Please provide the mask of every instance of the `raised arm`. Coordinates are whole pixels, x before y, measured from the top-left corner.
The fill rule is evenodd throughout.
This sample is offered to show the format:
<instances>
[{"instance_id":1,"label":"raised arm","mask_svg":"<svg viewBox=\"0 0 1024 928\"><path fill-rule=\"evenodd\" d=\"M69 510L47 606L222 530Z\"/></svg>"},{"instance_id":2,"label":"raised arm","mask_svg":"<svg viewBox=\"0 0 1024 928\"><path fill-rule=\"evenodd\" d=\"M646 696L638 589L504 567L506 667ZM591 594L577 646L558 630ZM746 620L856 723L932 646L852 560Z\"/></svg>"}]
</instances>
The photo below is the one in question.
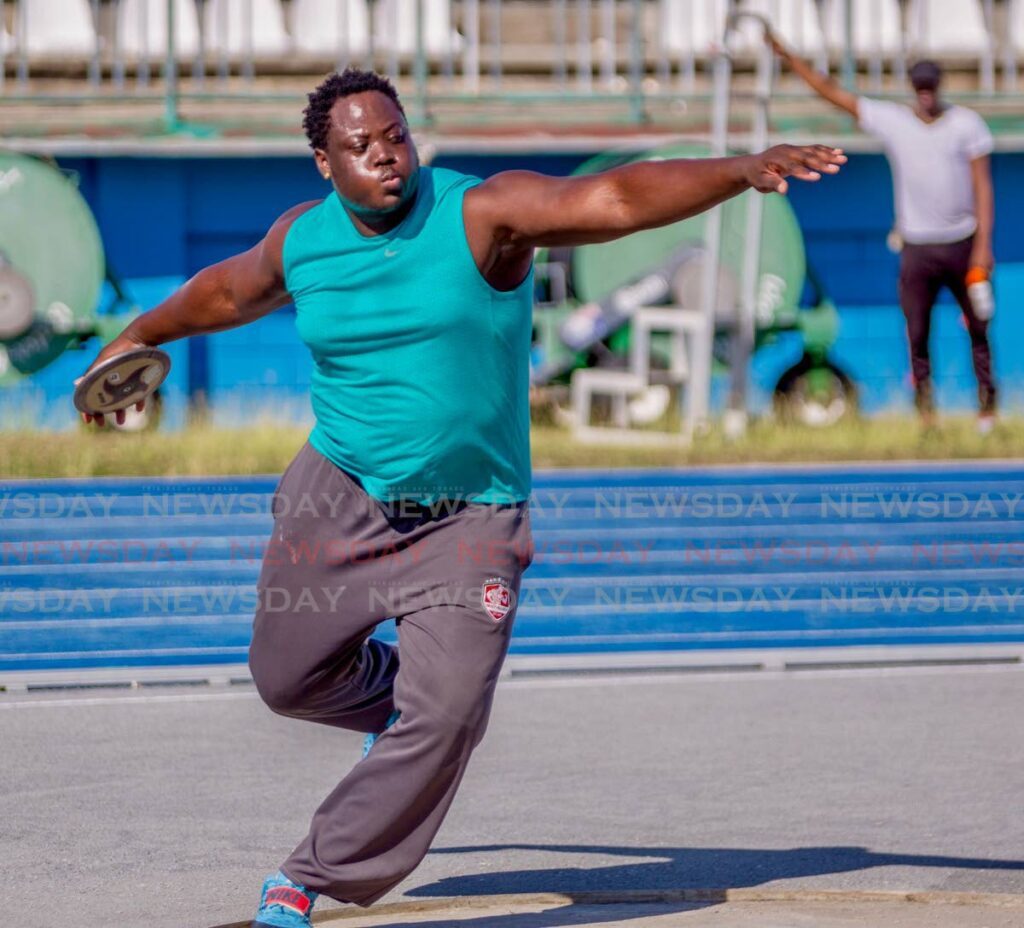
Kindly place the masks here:
<instances>
[{"instance_id":1,"label":"raised arm","mask_svg":"<svg viewBox=\"0 0 1024 928\"><path fill-rule=\"evenodd\" d=\"M977 223L971 257L971 266L980 266L991 272L994 265L993 246L994 200L990 161L988 154L974 159L970 162Z\"/></svg>"},{"instance_id":2,"label":"raised arm","mask_svg":"<svg viewBox=\"0 0 1024 928\"><path fill-rule=\"evenodd\" d=\"M133 320L120 335L103 348L89 369L110 357L138 347L152 347L188 336L213 333L246 324L288 303L290 298L285 289L282 259L282 248L287 231L298 216L315 205L315 201L298 205L285 213L276 221L262 240L250 250L203 269L159 305ZM96 422L102 426L103 418L99 415Z\"/></svg>"},{"instance_id":3,"label":"raised arm","mask_svg":"<svg viewBox=\"0 0 1024 928\"><path fill-rule=\"evenodd\" d=\"M774 51L790 68L798 76L813 90L824 99L858 119L858 96L841 87L832 80L829 75L818 72L808 62L793 54L773 33L767 32L766 39Z\"/></svg>"},{"instance_id":4,"label":"raised arm","mask_svg":"<svg viewBox=\"0 0 1024 928\"><path fill-rule=\"evenodd\" d=\"M750 188L763 192L787 192L787 175L811 182L837 171L846 158L838 148L780 145L760 154L716 159L673 159L635 163L592 175L558 178L520 170L497 174L465 195L464 213L470 246L480 270L492 284L504 290L522 279L534 247L598 243L686 219Z\"/></svg>"}]
</instances>

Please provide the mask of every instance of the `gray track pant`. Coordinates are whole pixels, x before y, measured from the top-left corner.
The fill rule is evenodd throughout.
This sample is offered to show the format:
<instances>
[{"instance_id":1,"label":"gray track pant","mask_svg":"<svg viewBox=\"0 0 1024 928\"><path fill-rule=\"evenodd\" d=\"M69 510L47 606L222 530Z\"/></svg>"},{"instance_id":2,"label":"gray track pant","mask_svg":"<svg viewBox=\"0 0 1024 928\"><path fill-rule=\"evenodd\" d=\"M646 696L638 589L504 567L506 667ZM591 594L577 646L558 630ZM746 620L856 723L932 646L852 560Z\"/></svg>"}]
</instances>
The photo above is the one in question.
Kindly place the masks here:
<instances>
[{"instance_id":1,"label":"gray track pant","mask_svg":"<svg viewBox=\"0 0 1024 928\"><path fill-rule=\"evenodd\" d=\"M533 557L527 504L450 506L435 514L415 506L377 503L352 478L307 444L285 472L274 496L274 532L263 560L250 657L251 672L262 699L277 713L361 732L379 732L395 707L402 715L326 798L313 817L309 832L281 868L292 881L339 900L368 906L390 891L420 863L447 813L474 749L484 734L499 673L509 642L522 573ZM397 620L398 648L369 637L377 624L393 616Z\"/></svg>"}]
</instances>

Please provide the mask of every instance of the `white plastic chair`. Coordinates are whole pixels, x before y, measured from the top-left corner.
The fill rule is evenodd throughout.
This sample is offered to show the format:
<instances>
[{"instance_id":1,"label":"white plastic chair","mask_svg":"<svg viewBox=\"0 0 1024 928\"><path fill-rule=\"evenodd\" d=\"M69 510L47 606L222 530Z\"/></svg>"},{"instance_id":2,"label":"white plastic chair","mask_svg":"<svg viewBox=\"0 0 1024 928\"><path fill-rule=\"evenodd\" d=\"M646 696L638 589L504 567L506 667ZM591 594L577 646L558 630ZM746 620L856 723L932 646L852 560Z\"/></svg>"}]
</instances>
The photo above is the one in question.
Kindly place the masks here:
<instances>
[{"instance_id":1,"label":"white plastic chair","mask_svg":"<svg viewBox=\"0 0 1024 928\"><path fill-rule=\"evenodd\" d=\"M381 49L407 55L416 51L416 0L377 0L374 17L375 43ZM428 56L437 57L461 51L463 38L452 26L451 5L449 0L423 0L423 38L425 51Z\"/></svg>"},{"instance_id":2,"label":"white plastic chair","mask_svg":"<svg viewBox=\"0 0 1024 928\"><path fill-rule=\"evenodd\" d=\"M24 36L16 36L18 41L23 42L25 52L29 57L86 56L94 54L96 44L96 31L89 0L33 0L24 4L20 11L24 18Z\"/></svg>"},{"instance_id":3,"label":"white plastic chair","mask_svg":"<svg viewBox=\"0 0 1024 928\"><path fill-rule=\"evenodd\" d=\"M980 0L911 0L907 18L908 49L916 55L946 56L968 58L981 58L989 52L990 40Z\"/></svg>"},{"instance_id":4,"label":"white plastic chair","mask_svg":"<svg viewBox=\"0 0 1024 928\"><path fill-rule=\"evenodd\" d=\"M130 59L161 59L166 56L167 34L167 0L120 0L117 9L116 25L118 46L121 54ZM178 59L195 58L199 47L199 21L195 0L175 0L175 40Z\"/></svg>"},{"instance_id":5,"label":"white plastic chair","mask_svg":"<svg viewBox=\"0 0 1024 928\"><path fill-rule=\"evenodd\" d=\"M758 13L766 18L774 31L786 45L800 55L822 60L825 56L826 47L819 12L814 0L743 0L738 9L742 11ZM749 49L756 47L762 42L762 28L749 20L741 21L739 30L741 47Z\"/></svg>"},{"instance_id":6,"label":"white plastic chair","mask_svg":"<svg viewBox=\"0 0 1024 928\"><path fill-rule=\"evenodd\" d=\"M899 0L850 0L852 7L852 31L851 42L854 54L859 58L877 57L890 58L903 53L903 33ZM828 48L831 53L839 54L845 51L845 23L844 0L826 0L822 15Z\"/></svg>"},{"instance_id":7,"label":"white plastic chair","mask_svg":"<svg viewBox=\"0 0 1024 928\"><path fill-rule=\"evenodd\" d=\"M290 46L290 39L286 30L284 14L280 0L209 0L205 5L203 20L203 32L205 49L215 54L242 55L251 49L253 55L268 57L286 54ZM249 7L251 7L251 39L249 32L250 28Z\"/></svg>"},{"instance_id":8,"label":"white plastic chair","mask_svg":"<svg viewBox=\"0 0 1024 928\"><path fill-rule=\"evenodd\" d=\"M339 57L364 55L369 47L370 19L366 0L293 0L291 11L291 32L295 50L299 52L314 55L326 55Z\"/></svg>"},{"instance_id":9,"label":"white plastic chair","mask_svg":"<svg viewBox=\"0 0 1024 928\"><path fill-rule=\"evenodd\" d=\"M709 58L721 48L724 32L727 7L726 0L660 0L657 39L664 53L703 59Z\"/></svg>"}]
</instances>

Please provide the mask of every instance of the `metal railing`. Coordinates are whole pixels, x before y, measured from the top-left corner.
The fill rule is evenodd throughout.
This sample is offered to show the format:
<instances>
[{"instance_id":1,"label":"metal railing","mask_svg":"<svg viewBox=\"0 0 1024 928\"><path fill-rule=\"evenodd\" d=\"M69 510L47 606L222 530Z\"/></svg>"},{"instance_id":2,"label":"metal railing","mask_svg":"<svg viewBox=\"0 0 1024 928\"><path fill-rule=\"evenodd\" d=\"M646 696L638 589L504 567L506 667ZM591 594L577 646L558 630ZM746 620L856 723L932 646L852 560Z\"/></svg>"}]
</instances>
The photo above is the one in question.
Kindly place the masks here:
<instances>
[{"instance_id":1,"label":"metal railing","mask_svg":"<svg viewBox=\"0 0 1024 928\"><path fill-rule=\"evenodd\" d=\"M295 79L351 64L375 68L401 81L415 119L427 120L433 103L562 102L566 104L615 101L624 104L626 120L642 122L649 100L702 94L710 100L710 68L724 36L724 14L747 7L777 15L777 27L808 57L833 68L852 86L862 65L870 89L881 91L886 73L901 86L906 57L915 53L905 31L917 0L836 0L840 14L797 0L45 0L0 0L0 103L164 99L168 125L174 126L182 100L296 100ZM974 63L983 95L997 93L997 70L1002 69L1004 92L1017 89L1017 56L1024 52L1024 0L958 0L983 11L985 38L973 52L951 56L962 66ZM899 41L865 41L858 30L853 6L899 8ZM741 35L733 55L753 66L757 48ZM929 4L922 2L913 27L926 30Z\"/></svg>"}]
</instances>

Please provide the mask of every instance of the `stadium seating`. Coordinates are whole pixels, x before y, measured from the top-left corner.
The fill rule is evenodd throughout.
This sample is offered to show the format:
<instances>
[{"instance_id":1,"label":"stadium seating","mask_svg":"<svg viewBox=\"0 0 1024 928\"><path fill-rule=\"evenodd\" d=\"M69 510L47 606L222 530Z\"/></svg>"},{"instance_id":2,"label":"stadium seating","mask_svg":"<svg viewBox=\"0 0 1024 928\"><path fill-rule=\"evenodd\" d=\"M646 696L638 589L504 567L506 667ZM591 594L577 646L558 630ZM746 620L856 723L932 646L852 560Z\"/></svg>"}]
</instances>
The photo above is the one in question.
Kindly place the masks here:
<instances>
[{"instance_id":1,"label":"stadium seating","mask_svg":"<svg viewBox=\"0 0 1024 928\"><path fill-rule=\"evenodd\" d=\"M1007 11L1006 27L1004 39L1004 48L1018 57L1024 50L1024 0L1010 0Z\"/></svg>"},{"instance_id":2,"label":"stadium seating","mask_svg":"<svg viewBox=\"0 0 1024 928\"><path fill-rule=\"evenodd\" d=\"M379 0L375 5L374 27L375 31L375 44L382 49L394 51L404 55L411 54L416 50L416 0ZM462 48L462 36L452 28L451 5L450 0L423 0L423 24L424 46L428 56L437 57L458 51Z\"/></svg>"},{"instance_id":3,"label":"stadium seating","mask_svg":"<svg viewBox=\"0 0 1024 928\"><path fill-rule=\"evenodd\" d=\"M907 16L907 29L908 49L912 54L975 59L982 57L988 51L990 40L980 0L911 0Z\"/></svg>"},{"instance_id":4,"label":"stadium seating","mask_svg":"<svg viewBox=\"0 0 1024 928\"><path fill-rule=\"evenodd\" d=\"M899 0L852 0L852 45L854 53L858 58L878 57L889 58L902 54L904 45ZM835 54L843 53L845 46L844 0L826 0L823 10L824 27L829 51Z\"/></svg>"},{"instance_id":5,"label":"stadium seating","mask_svg":"<svg viewBox=\"0 0 1024 928\"><path fill-rule=\"evenodd\" d=\"M819 58L825 54L825 42L818 10L814 0L743 0L738 9L761 14L769 21L774 32L791 48L802 55ZM740 29L740 47L754 48L762 41L761 28L748 20L742 23Z\"/></svg>"},{"instance_id":6,"label":"stadium seating","mask_svg":"<svg viewBox=\"0 0 1024 928\"><path fill-rule=\"evenodd\" d=\"M293 0L291 8L291 33L296 51L312 55L327 55L339 58L365 54L369 46L370 18L366 0Z\"/></svg>"},{"instance_id":7,"label":"stadium seating","mask_svg":"<svg viewBox=\"0 0 1024 928\"><path fill-rule=\"evenodd\" d=\"M123 0L118 4L116 26L118 48L127 59L160 59L166 56L167 34L167 12L166 0ZM197 55L199 46L199 19L195 0L175 0L175 35L178 58L191 58Z\"/></svg>"},{"instance_id":8,"label":"stadium seating","mask_svg":"<svg viewBox=\"0 0 1024 928\"><path fill-rule=\"evenodd\" d=\"M720 47L724 34L727 0L661 0L659 8L658 39L663 51L668 54L707 59Z\"/></svg>"},{"instance_id":9,"label":"stadium seating","mask_svg":"<svg viewBox=\"0 0 1024 928\"><path fill-rule=\"evenodd\" d=\"M285 28L285 19L280 0L206 0L203 19L205 49L213 53L241 55L250 49L255 56L273 56L285 54L291 45L290 38ZM251 38L249 34L250 22L246 6L251 3Z\"/></svg>"},{"instance_id":10,"label":"stadium seating","mask_svg":"<svg viewBox=\"0 0 1024 928\"><path fill-rule=\"evenodd\" d=\"M55 57L59 56L84 57L92 55L96 47L96 32L89 0L32 0L22 6L24 35L17 38L24 43L24 49L29 57Z\"/></svg>"}]
</instances>

